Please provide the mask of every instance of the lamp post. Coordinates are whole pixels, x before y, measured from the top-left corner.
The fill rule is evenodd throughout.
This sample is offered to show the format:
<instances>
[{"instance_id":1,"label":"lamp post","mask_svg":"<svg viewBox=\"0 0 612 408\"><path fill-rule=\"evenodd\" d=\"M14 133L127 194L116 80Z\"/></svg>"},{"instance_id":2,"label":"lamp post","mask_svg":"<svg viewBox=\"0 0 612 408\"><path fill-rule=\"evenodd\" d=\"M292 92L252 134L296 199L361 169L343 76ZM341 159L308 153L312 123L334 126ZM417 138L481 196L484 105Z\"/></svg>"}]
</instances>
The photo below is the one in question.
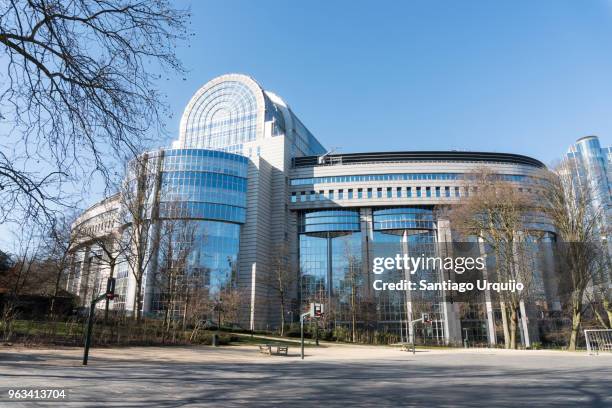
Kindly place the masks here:
<instances>
[{"instance_id":1,"label":"lamp post","mask_svg":"<svg viewBox=\"0 0 612 408\"><path fill-rule=\"evenodd\" d=\"M217 300L216 308L218 316L218 324L217 331L220 332L221 324L221 319L222 301L223 301L222 298L219 298L218 302Z\"/></svg>"}]
</instances>

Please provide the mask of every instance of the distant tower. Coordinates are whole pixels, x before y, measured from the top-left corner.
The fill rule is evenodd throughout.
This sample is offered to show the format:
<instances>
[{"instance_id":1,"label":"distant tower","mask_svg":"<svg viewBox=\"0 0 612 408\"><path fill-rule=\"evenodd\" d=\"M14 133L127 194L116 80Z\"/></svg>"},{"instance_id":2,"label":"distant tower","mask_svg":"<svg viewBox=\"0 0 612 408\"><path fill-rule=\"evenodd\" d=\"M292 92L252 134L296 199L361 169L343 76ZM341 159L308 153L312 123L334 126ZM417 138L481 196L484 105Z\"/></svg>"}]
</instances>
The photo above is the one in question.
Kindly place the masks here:
<instances>
[{"instance_id":1,"label":"distant tower","mask_svg":"<svg viewBox=\"0 0 612 408\"><path fill-rule=\"evenodd\" d=\"M598 136L586 136L577 140L577 142L568 149L567 157L571 164L574 177L583 185L587 186L592 196L594 209L603 211L602 228L606 229L610 227L612 212L612 147L601 147Z\"/></svg>"}]
</instances>

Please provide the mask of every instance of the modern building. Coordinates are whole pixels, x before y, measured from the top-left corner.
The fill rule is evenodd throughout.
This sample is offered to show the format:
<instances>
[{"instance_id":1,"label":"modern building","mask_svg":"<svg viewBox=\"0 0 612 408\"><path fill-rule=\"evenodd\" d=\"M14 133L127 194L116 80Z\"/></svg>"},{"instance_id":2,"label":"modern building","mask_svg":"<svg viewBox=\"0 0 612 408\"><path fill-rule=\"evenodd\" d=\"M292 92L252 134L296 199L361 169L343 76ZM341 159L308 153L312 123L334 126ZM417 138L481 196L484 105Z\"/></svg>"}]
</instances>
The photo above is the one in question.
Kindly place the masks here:
<instances>
[{"instance_id":1,"label":"modern building","mask_svg":"<svg viewBox=\"0 0 612 408\"><path fill-rule=\"evenodd\" d=\"M530 189L534 178L544 165L533 158L514 154L454 151L416 151L329 154L280 97L264 89L253 79L245 75L231 74L213 79L197 91L188 104L181 119L179 136L172 146L144 154L154 177L151 219L160 225L166 220L187 219L195 226L195 234L190 240L193 244L185 267L205 291L200 295L216 299L230 287L239 291L242 302L237 322L246 328L261 329L277 327L279 323L278 293L271 286L280 257L286 269L292 273L286 319L296 322L300 312L311 302L324 302L336 325L345 324L357 301L360 311L359 324L380 332L404 337L404 323L426 310L434 318L431 327L410 335L440 343L459 343L464 335L492 344L498 341L495 310L490 298L483 299L482 305L465 310L442 291L429 299L427 310L413 308L405 293L372 293L369 264L376 251L409 243L421 253L430 253L442 243L452 242L452 225L439 209L451 206L467 194L476 194L465 176L482 167L516 185L517 191ZM84 241L75 253L75 261L68 284L69 289L87 299L87 288L100 286L108 272L104 268L92 273L95 246ZM115 195L91 207L73 225L103 235L124 227L120 221L121 196ZM145 314L156 315L168 307L154 277L163 255L155 253L143 284L145 296L140 306ZM135 281L125 262L116 271L118 296L112 307L134 310ZM163 236L161 226L150 233ZM527 316L522 316L526 331Z\"/></svg>"},{"instance_id":2,"label":"modern building","mask_svg":"<svg viewBox=\"0 0 612 408\"><path fill-rule=\"evenodd\" d=\"M566 155L567 162L572 171L572 179L577 181L580 185L585 186L591 195L593 210L602 215L602 220L601 227L605 234L609 234L609 230L612 220L612 146L602 148L598 136L586 136L577 140L576 143L570 146Z\"/></svg>"}]
</instances>

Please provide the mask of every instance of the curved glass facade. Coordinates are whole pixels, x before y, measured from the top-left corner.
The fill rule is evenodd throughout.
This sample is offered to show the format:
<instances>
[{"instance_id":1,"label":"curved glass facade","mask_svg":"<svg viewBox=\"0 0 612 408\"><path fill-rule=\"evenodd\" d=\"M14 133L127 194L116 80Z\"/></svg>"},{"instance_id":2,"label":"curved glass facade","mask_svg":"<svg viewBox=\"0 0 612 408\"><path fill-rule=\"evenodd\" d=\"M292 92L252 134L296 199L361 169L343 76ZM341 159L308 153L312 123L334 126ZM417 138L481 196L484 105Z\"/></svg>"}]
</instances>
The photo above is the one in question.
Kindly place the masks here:
<instances>
[{"instance_id":1,"label":"curved glass facade","mask_svg":"<svg viewBox=\"0 0 612 408\"><path fill-rule=\"evenodd\" d=\"M299 231L301 292L302 304L306 305L312 302L325 302L332 305L335 311L335 318L339 320L346 320L347 309L351 303L349 297L361 291L364 278L361 272L361 239L359 211L351 210L325 210L319 211L304 212L299 215L298 227Z\"/></svg>"},{"instance_id":2,"label":"curved glass facade","mask_svg":"<svg viewBox=\"0 0 612 408\"><path fill-rule=\"evenodd\" d=\"M244 223L246 216L246 199L248 159L241 156L218 151L195 149L177 149L173 150L165 150L161 173L160 218L187 218L217 220L239 223Z\"/></svg>"},{"instance_id":3,"label":"curved glass facade","mask_svg":"<svg viewBox=\"0 0 612 408\"><path fill-rule=\"evenodd\" d=\"M309 233L333 231L359 231L360 227L359 220L359 212L354 210L324 210L320 211L304 212L299 214L298 225L298 229L300 233Z\"/></svg>"},{"instance_id":4,"label":"curved glass facade","mask_svg":"<svg viewBox=\"0 0 612 408\"><path fill-rule=\"evenodd\" d=\"M220 151L197 149L169 149L160 152L161 161L159 179L159 225L160 243L151 308L152 313L167 310L178 316L185 305L186 300L177 298L173 293L189 293L200 298L217 299L222 297L222 292L233 287L236 281L236 272L240 240L240 229L246 218L246 202L248 161L246 157ZM174 285L184 289L169 288L160 278L168 268L176 268L174 275Z\"/></svg>"},{"instance_id":5,"label":"curved glass facade","mask_svg":"<svg viewBox=\"0 0 612 408\"><path fill-rule=\"evenodd\" d=\"M602 213L602 221L600 227L601 231L605 231L607 226L612 219L612 179L609 178L612 173L610 162L610 148L602 148L598 138L594 136L580 138L575 145L571 147L567 157L572 159L571 167L575 173L575 177L587 188L592 197L591 206L596 213Z\"/></svg>"},{"instance_id":6,"label":"curved glass facade","mask_svg":"<svg viewBox=\"0 0 612 408\"><path fill-rule=\"evenodd\" d=\"M237 80L227 80L212 86L197 96L188 112L186 111L182 130L184 141L183 147L192 148L200 148L221 149L231 152L241 152L243 143L255 140L257 133L257 113L258 109L256 97L248 85Z\"/></svg>"},{"instance_id":7,"label":"curved glass facade","mask_svg":"<svg viewBox=\"0 0 612 408\"><path fill-rule=\"evenodd\" d=\"M171 250L160 250L158 261L159 268L156 272L154 294L152 298L151 312L158 313L168 309L173 316L180 317L190 297L197 297L203 301L219 299L223 296L223 292L234 287L237 273L240 230L240 225L231 223L205 220L194 220L181 223L179 228L171 225L172 220L164 220L161 227L162 233L170 231L171 237L163 237L161 242L171 246ZM178 269L171 274L172 282L168 283L168 274L166 270L168 266Z\"/></svg>"},{"instance_id":8,"label":"curved glass facade","mask_svg":"<svg viewBox=\"0 0 612 408\"><path fill-rule=\"evenodd\" d=\"M434 217L432 208L422 207L393 207L395 208L379 209L373 211L373 226L374 230L392 230L415 229L434 229Z\"/></svg>"}]
</instances>

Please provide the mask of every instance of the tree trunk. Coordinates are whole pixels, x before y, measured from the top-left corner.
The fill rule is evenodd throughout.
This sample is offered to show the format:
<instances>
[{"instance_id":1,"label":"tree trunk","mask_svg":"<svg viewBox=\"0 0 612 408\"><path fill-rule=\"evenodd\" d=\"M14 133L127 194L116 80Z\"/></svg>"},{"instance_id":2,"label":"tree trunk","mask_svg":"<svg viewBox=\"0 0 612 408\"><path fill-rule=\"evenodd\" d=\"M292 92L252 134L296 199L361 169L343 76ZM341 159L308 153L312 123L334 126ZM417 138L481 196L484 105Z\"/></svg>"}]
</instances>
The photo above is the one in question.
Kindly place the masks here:
<instances>
[{"instance_id":1,"label":"tree trunk","mask_svg":"<svg viewBox=\"0 0 612 408\"><path fill-rule=\"evenodd\" d=\"M612 329L612 303L609 298L605 297L603 301L603 305L608 317L608 328Z\"/></svg>"},{"instance_id":2,"label":"tree trunk","mask_svg":"<svg viewBox=\"0 0 612 408\"><path fill-rule=\"evenodd\" d=\"M517 308L513 305L511 306L510 315L510 349L517 349L517 337L518 319Z\"/></svg>"},{"instance_id":3,"label":"tree trunk","mask_svg":"<svg viewBox=\"0 0 612 408\"><path fill-rule=\"evenodd\" d=\"M354 283L352 286L351 299L351 333L352 341L354 344L357 340L356 327L356 291Z\"/></svg>"},{"instance_id":4,"label":"tree trunk","mask_svg":"<svg viewBox=\"0 0 612 408\"><path fill-rule=\"evenodd\" d=\"M501 301L500 304L503 331L504 335L504 347L509 350L511 344L510 339L510 332L508 324L508 314L505 302Z\"/></svg>"},{"instance_id":5,"label":"tree trunk","mask_svg":"<svg viewBox=\"0 0 612 408\"><path fill-rule=\"evenodd\" d=\"M280 337L284 336L285 316L285 310L284 301L283 297L281 297L280 303L281 323Z\"/></svg>"},{"instance_id":6,"label":"tree trunk","mask_svg":"<svg viewBox=\"0 0 612 408\"><path fill-rule=\"evenodd\" d=\"M136 280L136 292L134 302L134 318L137 322L141 320L141 315L142 293L142 279L138 280Z\"/></svg>"},{"instance_id":7,"label":"tree trunk","mask_svg":"<svg viewBox=\"0 0 612 408\"><path fill-rule=\"evenodd\" d=\"M59 287L61 278L63 271L64 270L60 268L58 271L54 287L54 292L50 303L49 314L50 318L53 318L54 310L57 297L59 291ZM62 264L63 266L63 261Z\"/></svg>"},{"instance_id":8,"label":"tree trunk","mask_svg":"<svg viewBox=\"0 0 612 408\"><path fill-rule=\"evenodd\" d=\"M576 350L578 334L581 323L582 303L582 297L575 294L572 298L572 328L569 341L568 350L572 351Z\"/></svg>"},{"instance_id":9,"label":"tree trunk","mask_svg":"<svg viewBox=\"0 0 612 408\"><path fill-rule=\"evenodd\" d=\"M593 303L593 301L590 301L592 310L597 320L602 327L608 329L612 328L608 322L606 322L605 316L601 314L597 307Z\"/></svg>"},{"instance_id":10,"label":"tree trunk","mask_svg":"<svg viewBox=\"0 0 612 408\"><path fill-rule=\"evenodd\" d=\"M109 303L110 301L108 297L105 300L105 307L104 320L104 324L106 324L108 319L109 309ZM111 263L110 268L109 278L113 278L114 276L114 269L115 267L114 263Z\"/></svg>"}]
</instances>

